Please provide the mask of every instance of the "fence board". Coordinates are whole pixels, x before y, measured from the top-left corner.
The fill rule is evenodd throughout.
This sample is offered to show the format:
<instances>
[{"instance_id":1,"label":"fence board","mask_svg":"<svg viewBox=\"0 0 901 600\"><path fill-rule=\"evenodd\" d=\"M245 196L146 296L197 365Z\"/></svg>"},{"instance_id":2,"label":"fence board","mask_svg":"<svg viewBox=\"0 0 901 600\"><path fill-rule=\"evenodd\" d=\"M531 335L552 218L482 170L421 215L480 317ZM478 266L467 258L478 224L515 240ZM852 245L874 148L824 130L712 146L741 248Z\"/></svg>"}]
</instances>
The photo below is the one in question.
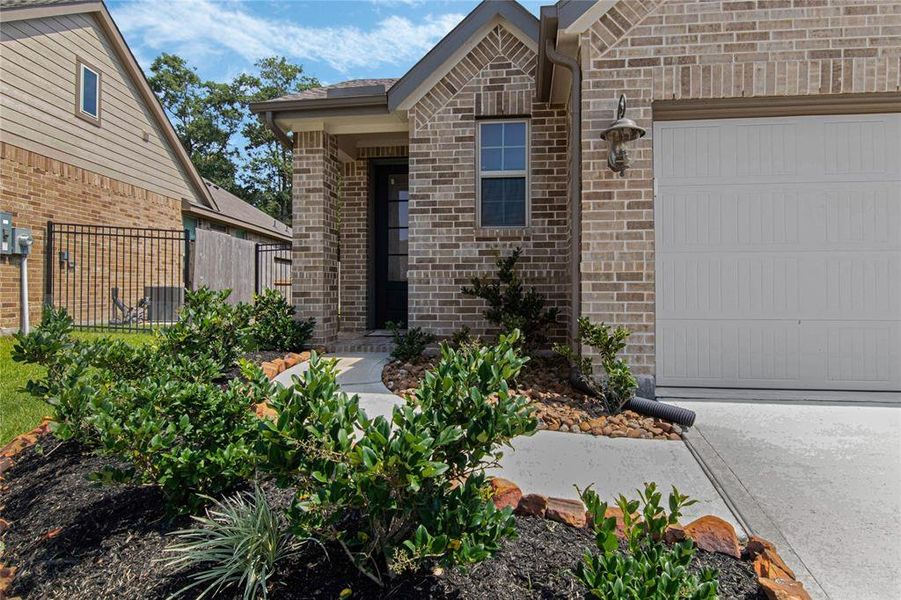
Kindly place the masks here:
<instances>
[{"instance_id":1,"label":"fence board","mask_svg":"<svg viewBox=\"0 0 901 600\"><path fill-rule=\"evenodd\" d=\"M205 286L217 290L228 288L232 290L230 302L251 302L255 286L256 244L251 241L239 239L224 233L200 229L196 229L196 239L192 242L191 263L191 280L193 289Z\"/></svg>"}]
</instances>

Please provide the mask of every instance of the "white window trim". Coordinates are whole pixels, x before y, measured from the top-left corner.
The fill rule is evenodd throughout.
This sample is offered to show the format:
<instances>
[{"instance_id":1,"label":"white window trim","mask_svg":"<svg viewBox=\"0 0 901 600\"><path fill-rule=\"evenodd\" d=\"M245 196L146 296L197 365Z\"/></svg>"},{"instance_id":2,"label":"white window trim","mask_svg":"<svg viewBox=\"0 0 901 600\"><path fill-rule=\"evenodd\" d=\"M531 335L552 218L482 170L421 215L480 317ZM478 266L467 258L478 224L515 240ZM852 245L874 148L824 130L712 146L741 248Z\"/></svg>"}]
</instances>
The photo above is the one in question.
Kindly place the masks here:
<instances>
[{"instance_id":1,"label":"white window trim","mask_svg":"<svg viewBox=\"0 0 901 600\"><path fill-rule=\"evenodd\" d=\"M102 75L99 69L79 58L76 61L76 100L75 115L80 118L98 126L100 125L101 117L101 105ZM84 110L84 99L83 95L84 83L84 73L86 70L96 75L96 104L97 114L95 115Z\"/></svg>"},{"instance_id":2,"label":"white window trim","mask_svg":"<svg viewBox=\"0 0 901 600\"><path fill-rule=\"evenodd\" d=\"M476 171L475 185L476 191L476 226L480 229L487 229L520 230L529 228L531 223L531 133L530 120L526 118L497 118L495 119L479 119L475 121L476 125L475 165ZM481 168L481 131L482 125L492 123L523 123L525 127L525 169L513 171L493 171L482 173ZM509 225L505 226L493 225L482 225L481 220L481 198L482 178L509 178L511 177L525 177L525 217L523 225Z\"/></svg>"}]
</instances>

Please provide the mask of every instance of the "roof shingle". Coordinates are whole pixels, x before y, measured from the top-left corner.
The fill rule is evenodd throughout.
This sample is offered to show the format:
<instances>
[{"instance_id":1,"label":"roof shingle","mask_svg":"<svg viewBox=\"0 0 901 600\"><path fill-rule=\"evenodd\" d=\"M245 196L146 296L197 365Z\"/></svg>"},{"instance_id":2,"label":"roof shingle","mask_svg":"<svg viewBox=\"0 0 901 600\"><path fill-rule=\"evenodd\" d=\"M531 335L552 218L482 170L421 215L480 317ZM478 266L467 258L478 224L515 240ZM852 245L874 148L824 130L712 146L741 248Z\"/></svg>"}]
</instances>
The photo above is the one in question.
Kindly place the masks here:
<instances>
[{"instance_id":1,"label":"roof shingle","mask_svg":"<svg viewBox=\"0 0 901 600\"><path fill-rule=\"evenodd\" d=\"M358 79L350 80L285 95L271 100L273 102L321 99L329 97L329 90L342 90L352 88L382 88L380 92L387 92L390 87L398 80L395 78L381 78L379 79Z\"/></svg>"},{"instance_id":2,"label":"roof shingle","mask_svg":"<svg viewBox=\"0 0 901 600\"><path fill-rule=\"evenodd\" d=\"M283 236L291 236L291 228L283 223L208 180L204 180L219 209L217 212L237 220L251 224Z\"/></svg>"}]
</instances>

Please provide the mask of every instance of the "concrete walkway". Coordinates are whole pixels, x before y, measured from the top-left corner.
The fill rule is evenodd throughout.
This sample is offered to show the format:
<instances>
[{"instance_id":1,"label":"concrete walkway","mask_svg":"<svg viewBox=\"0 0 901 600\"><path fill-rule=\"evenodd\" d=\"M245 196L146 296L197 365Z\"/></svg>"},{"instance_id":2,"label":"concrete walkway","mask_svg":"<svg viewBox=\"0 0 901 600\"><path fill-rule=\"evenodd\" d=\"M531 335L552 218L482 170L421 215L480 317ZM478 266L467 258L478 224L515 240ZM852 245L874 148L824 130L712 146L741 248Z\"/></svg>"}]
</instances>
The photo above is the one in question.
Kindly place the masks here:
<instances>
[{"instance_id":1,"label":"concrete walkway","mask_svg":"<svg viewBox=\"0 0 901 600\"><path fill-rule=\"evenodd\" d=\"M861 600L901 598L901 407L847 405L703 402L677 401L681 405L696 411L699 419L687 438L752 531L772 541L814 598L836 600Z\"/></svg>"},{"instance_id":2,"label":"concrete walkway","mask_svg":"<svg viewBox=\"0 0 901 600\"><path fill-rule=\"evenodd\" d=\"M686 446L681 442L652 440L616 439L579 434L539 431L533 436L513 439L513 449L505 448L502 468L493 472L515 482L527 493L536 493L567 498L576 498L575 483L582 489L591 483L601 497L612 501L621 492L632 498L637 497L635 490L643 487L644 482L655 482L666 494L672 485L699 502L685 511L683 523L705 514L714 514L732 522L740 536L743 530ZM403 401L382 384L381 374L389 355L382 353L343 353L338 356L340 373L337 380L343 391L360 395L360 404L370 417L379 415L390 416L392 407ZM290 384L291 376L301 374L308 366L303 363L285 371L275 379L283 385Z\"/></svg>"}]
</instances>

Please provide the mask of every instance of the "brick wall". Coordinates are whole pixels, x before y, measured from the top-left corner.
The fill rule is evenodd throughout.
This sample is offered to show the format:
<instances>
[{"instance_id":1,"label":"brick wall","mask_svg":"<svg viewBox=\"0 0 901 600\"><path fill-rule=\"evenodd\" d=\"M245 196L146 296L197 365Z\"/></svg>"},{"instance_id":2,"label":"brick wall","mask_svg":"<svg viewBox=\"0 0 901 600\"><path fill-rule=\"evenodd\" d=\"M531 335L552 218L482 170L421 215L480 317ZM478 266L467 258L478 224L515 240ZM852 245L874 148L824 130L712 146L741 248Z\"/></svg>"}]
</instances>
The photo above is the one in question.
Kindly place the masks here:
<instances>
[{"instance_id":1,"label":"brick wall","mask_svg":"<svg viewBox=\"0 0 901 600\"><path fill-rule=\"evenodd\" d=\"M901 3L896 1L816 0L699 1L693 0L622 0L581 36L583 80L582 111L583 180L582 313L590 318L628 326L634 333L626 352L638 375L653 376L655 365L654 229L652 151L652 105L655 100L827 94L898 91L901 77ZM632 146L633 167L623 180L606 168L606 146L598 134L610 124L620 92L629 96L628 114L650 133Z\"/></svg>"},{"instance_id":2,"label":"brick wall","mask_svg":"<svg viewBox=\"0 0 901 600\"><path fill-rule=\"evenodd\" d=\"M341 216L340 239L341 244L340 313L340 331L345 332L365 332L368 326L369 280L369 257L371 252L370 235L371 231L370 214L370 169L372 159L407 157L408 146L359 147L356 159L343 165L343 177L341 185Z\"/></svg>"},{"instance_id":3,"label":"brick wall","mask_svg":"<svg viewBox=\"0 0 901 600\"><path fill-rule=\"evenodd\" d=\"M566 156L567 122L565 107L533 103L536 54L502 26L496 27L410 110L410 223L409 306L411 326L421 326L440 335L450 335L465 323L476 333L485 333L482 302L462 295L459 289L475 275L494 273L497 253L508 254L515 246L523 246L520 270L527 284L536 286L562 313L554 336L563 337L569 304L569 247ZM524 230L492 230L476 228L475 126L477 117L501 117L505 115L531 116L531 226Z\"/></svg>"},{"instance_id":4,"label":"brick wall","mask_svg":"<svg viewBox=\"0 0 901 600\"><path fill-rule=\"evenodd\" d=\"M181 200L163 196L5 143L0 143L0 210L12 213L15 226L31 227L35 241L28 261L30 317L33 323L39 322L44 290L45 237L47 221L132 227L145 227L182 229ZM2 257L0 261L0 331L17 330L20 318L19 285L19 257ZM107 299L109 283L102 275L109 276L109 267L98 273L96 288ZM84 264L75 269L88 268Z\"/></svg>"},{"instance_id":5,"label":"brick wall","mask_svg":"<svg viewBox=\"0 0 901 600\"><path fill-rule=\"evenodd\" d=\"M338 325L338 235L337 216L340 169L337 156L337 147L335 137L323 131L295 133L295 148L293 158L293 210L292 227L294 239L292 262L292 279L293 299L299 315L316 318L313 343L326 346L333 344L337 337Z\"/></svg>"}]
</instances>

